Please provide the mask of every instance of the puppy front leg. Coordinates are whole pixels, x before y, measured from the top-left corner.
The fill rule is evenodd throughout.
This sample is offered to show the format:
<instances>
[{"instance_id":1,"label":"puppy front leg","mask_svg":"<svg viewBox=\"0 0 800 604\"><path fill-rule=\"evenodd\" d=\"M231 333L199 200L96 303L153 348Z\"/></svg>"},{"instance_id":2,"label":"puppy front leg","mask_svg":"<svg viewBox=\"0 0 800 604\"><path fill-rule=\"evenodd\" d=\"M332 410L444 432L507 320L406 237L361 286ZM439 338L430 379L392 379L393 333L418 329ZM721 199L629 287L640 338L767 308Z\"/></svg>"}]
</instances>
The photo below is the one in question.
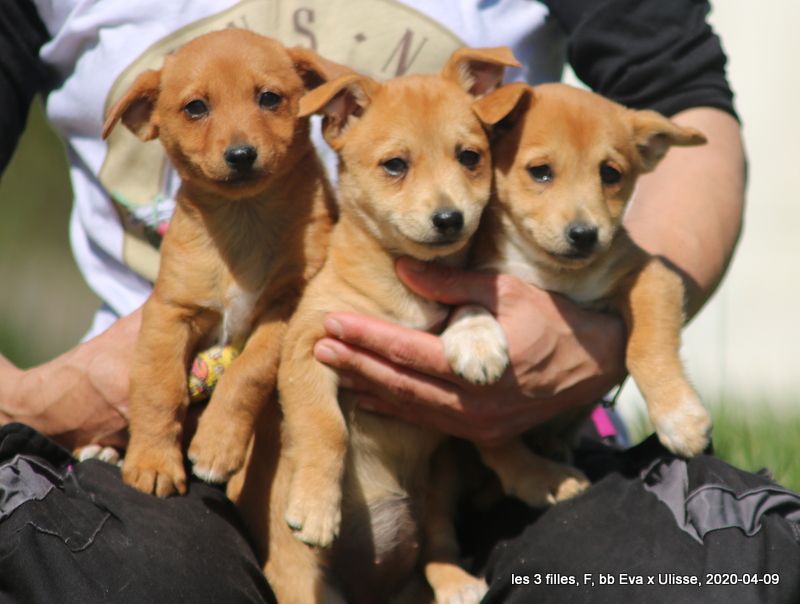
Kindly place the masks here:
<instances>
[{"instance_id":1,"label":"puppy front leg","mask_svg":"<svg viewBox=\"0 0 800 604\"><path fill-rule=\"evenodd\" d=\"M144 305L142 327L136 345L131 375L129 420L130 440L123 464L122 475L125 482L141 491L163 497L179 492L186 493L185 471L181 445L184 416L189 403L186 378L189 356L195 345L200 331L192 327L192 316L189 311L161 301L153 294Z\"/></svg>"},{"instance_id":2,"label":"puppy front leg","mask_svg":"<svg viewBox=\"0 0 800 604\"><path fill-rule=\"evenodd\" d=\"M509 363L507 338L504 331L494 316L481 306L475 305L464 305L455 310L445 331L441 334L445 355L454 373L474 384L490 384L499 380Z\"/></svg>"},{"instance_id":3,"label":"puppy front leg","mask_svg":"<svg viewBox=\"0 0 800 604\"><path fill-rule=\"evenodd\" d=\"M575 496L586 490L591 484L582 472L570 466L549 460L533 452L519 439L514 439L504 444L494 447L478 447L484 464L494 471L500 480L505 494L517 497L532 507L544 507Z\"/></svg>"},{"instance_id":4,"label":"puppy front leg","mask_svg":"<svg viewBox=\"0 0 800 604\"><path fill-rule=\"evenodd\" d=\"M285 352L279 371L279 390L284 419L284 432L287 455L293 468L285 519L297 538L310 546L329 547L338 534L341 518L342 482L348 448L348 434L344 416L337 400L338 378L335 372L314 359L312 349L314 342L325 335L320 331L312 335L306 334L289 353ZM293 342L291 329L287 336L287 344Z\"/></svg>"},{"instance_id":5,"label":"puppy front leg","mask_svg":"<svg viewBox=\"0 0 800 604\"><path fill-rule=\"evenodd\" d=\"M227 369L220 379L209 403L202 415L188 451L188 457L193 463L193 473L205 481L213 483L224 483L242 467L255 422L275 386L281 347L288 319L295 304L287 304L270 310L260 317L242 352Z\"/></svg>"},{"instance_id":6,"label":"puppy front leg","mask_svg":"<svg viewBox=\"0 0 800 604\"><path fill-rule=\"evenodd\" d=\"M680 357L680 335L683 322L683 284L681 278L657 259L651 259L635 278L622 301L623 313L629 333L626 354L627 367L645 399L650 417L659 439L670 451L685 457L691 457L700 453L708 446L712 420L687 378Z\"/></svg>"}]
</instances>

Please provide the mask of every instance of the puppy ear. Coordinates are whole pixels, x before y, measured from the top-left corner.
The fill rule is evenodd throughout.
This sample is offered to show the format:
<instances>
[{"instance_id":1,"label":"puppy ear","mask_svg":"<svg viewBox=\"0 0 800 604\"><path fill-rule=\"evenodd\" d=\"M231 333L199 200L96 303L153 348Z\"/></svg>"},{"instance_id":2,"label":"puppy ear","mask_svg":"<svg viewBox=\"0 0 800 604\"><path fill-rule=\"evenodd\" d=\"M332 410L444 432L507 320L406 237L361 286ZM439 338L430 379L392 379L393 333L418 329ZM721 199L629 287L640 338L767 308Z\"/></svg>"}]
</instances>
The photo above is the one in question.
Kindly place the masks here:
<instances>
[{"instance_id":1,"label":"puppy ear","mask_svg":"<svg viewBox=\"0 0 800 604\"><path fill-rule=\"evenodd\" d=\"M307 90L312 90L324 83L334 80L339 77L356 73L352 69L324 58L311 49L298 47L288 49L288 53L294 64L295 68L303 80Z\"/></svg>"},{"instance_id":2,"label":"puppy ear","mask_svg":"<svg viewBox=\"0 0 800 604\"><path fill-rule=\"evenodd\" d=\"M324 115L323 126L323 134L327 142L333 149L338 150L342 144L342 136L350 125L362 115L365 109L369 106L371 99L379 84L368 77L353 73L321 85L305 95L300 101L299 116L303 117L317 113Z\"/></svg>"},{"instance_id":3,"label":"puppy ear","mask_svg":"<svg viewBox=\"0 0 800 604\"><path fill-rule=\"evenodd\" d=\"M484 125L491 126L497 126L502 122L505 126L510 126L519 109L530 104L534 97L533 88L526 84L520 83L513 83L501 87L473 102L472 109Z\"/></svg>"},{"instance_id":4,"label":"puppy ear","mask_svg":"<svg viewBox=\"0 0 800 604\"><path fill-rule=\"evenodd\" d=\"M654 169L665 155L671 146L692 146L704 144L707 140L702 133L693 128L679 126L664 116L654 111L647 110L631 111L631 121L635 146L641 161L643 171L648 172Z\"/></svg>"},{"instance_id":5,"label":"puppy ear","mask_svg":"<svg viewBox=\"0 0 800 604\"><path fill-rule=\"evenodd\" d=\"M457 83L470 94L476 97L484 96L500 86L506 67L521 67L508 47L498 47L496 48L460 48L453 53L441 72L441 76Z\"/></svg>"},{"instance_id":6,"label":"puppy ear","mask_svg":"<svg viewBox=\"0 0 800 604\"><path fill-rule=\"evenodd\" d=\"M158 127L153 118L153 114L160 88L161 71L149 70L140 74L126 93L109 111L102 129L102 135L103 139L107 138L113 128L120 119L140 140L145 141L158 137Z\"/></svg>"}]
</instances>

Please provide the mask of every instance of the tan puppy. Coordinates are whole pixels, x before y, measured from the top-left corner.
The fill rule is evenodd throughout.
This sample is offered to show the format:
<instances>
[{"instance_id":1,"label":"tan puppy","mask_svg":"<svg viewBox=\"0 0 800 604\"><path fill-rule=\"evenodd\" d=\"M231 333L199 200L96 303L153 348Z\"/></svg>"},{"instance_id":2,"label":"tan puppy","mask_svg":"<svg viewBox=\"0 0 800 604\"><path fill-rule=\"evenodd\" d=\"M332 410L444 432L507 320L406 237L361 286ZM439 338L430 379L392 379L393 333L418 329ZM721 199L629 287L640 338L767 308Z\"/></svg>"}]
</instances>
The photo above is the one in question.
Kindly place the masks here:
<instances>
[{"instance_id":1,"label":"tan puppy","mask_svg":"<svg viewBox=\"0 0 800 604\"><path fill-rule=\"evenodd\" d=\"M228 29L198 37L167 57L161 70L144 72L109 113L102 133L107 136L119 119L143 141L158 137L182 180L172 221L161 248L160 270L152 294L144 306L143 319L131 374L130 441L123 467L124 480L138 489L161 496L187 490L181 444L183 421L188 404L187 369L197 349L216 341L237 346L242 351L219 382L189 448L195 474L208 481L222 482L241 467L256 415L274 387L283 333L306 282L323 264L333 208L333 196L309 138L308 118L297 117L300 97L338 67L303 49L286 49L274 40L243 30Z\"/></svg>"},{"instance_id":2,"label":"tan puppy","mask_svg":"<svg viewBox=\"0 0 800 604\"><path fill-rule=\"evenodd\" d=\"M622 225L623 213L639 175L654 169L671 145L697 145L705 142L703 135L693 129L680 127L654 111L633 111L592 93L557 83L532 88L516 84L499 90L492 102L478 101L476 111L485 120L509 114L491 147L495 163L496 197L487 210L475 251L475 267L511 274L538 287L562 294L584 306L617 312L624 317L628 330L626 364L647 402L649 414L661 442L674 453L688 457L698 454L707 446L711 424L709 416L686 377L679 356L680 333L683 322L684 289L681 278L659 259L651 256L633 243ZM453 369L475 382L497 379L506 367L505 339L494 318L479 306L462 308L442 337Z\"/></svg>"},{"instance_id":3,"label":"tan puppy","mask_svg":"<svg viewBox=\"0 0 800 604\"><path fill-rule=\"evenodd\" d=\"M288 330L278 376L283 422L283 450L276 467L264 468L264 460L274 459L275 421L261 421L243 486L237 478L230 489L266 560L265 572L281 603L308 603L318 601L385 602L408 585L419 560L425 522L430 459L444 435L397 420L358 410L343 397L337 397L338 374L314 358L313 347L325 334L323 322L327 312L348 310L369 314L419 329L433 330L444 322L448 309L415 295L398 280L393 264L400 255L461 266L490 194L491 172L488 141L483 125L471 108L475 99L499 86L504 66L517 64L507 49L463 49L455 53L439 76L405 76L382 84L358 75L340 78L309 93L301 102L301 113L323 112L325 138L340 156L340 218L333 232L327 263L307 289ZM477 602L486 585L451 564L430 575L439 601L461 595Z\"/></svg>"}]
</instances>

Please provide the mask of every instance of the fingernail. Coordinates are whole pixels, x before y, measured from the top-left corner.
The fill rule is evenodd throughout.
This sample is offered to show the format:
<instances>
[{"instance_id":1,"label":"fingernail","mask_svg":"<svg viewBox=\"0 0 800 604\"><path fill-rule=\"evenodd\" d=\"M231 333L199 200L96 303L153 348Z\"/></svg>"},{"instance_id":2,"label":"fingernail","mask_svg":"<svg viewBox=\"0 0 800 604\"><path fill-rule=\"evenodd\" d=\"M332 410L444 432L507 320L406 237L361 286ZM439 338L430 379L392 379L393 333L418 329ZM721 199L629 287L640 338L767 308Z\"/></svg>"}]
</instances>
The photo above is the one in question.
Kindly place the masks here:
<instances>
[{"instance_id":1,"label":"fingernail","mask_svg":"<svg viewBox=\"0 0 800 604\"><path fill-rule=\"evenodd\" d=\"M326 317L324 321L324 327L329 334L333 335L338 338L341 338L343 335L343 329L341 324L338 320L331 317Z\"/></svg>"},{"instance_id":2,"label":"fingernail","mask_svg":"<svg viewBox=\"0 0 800 604\"><path fill-rule=\"evenodd\" d=\"M337 352L330 346L326 344L317 344L314 348L314 354L317 359L318 360L324 363L333 363L337 362L338 358Z\"/></svg>"}]
</instances>

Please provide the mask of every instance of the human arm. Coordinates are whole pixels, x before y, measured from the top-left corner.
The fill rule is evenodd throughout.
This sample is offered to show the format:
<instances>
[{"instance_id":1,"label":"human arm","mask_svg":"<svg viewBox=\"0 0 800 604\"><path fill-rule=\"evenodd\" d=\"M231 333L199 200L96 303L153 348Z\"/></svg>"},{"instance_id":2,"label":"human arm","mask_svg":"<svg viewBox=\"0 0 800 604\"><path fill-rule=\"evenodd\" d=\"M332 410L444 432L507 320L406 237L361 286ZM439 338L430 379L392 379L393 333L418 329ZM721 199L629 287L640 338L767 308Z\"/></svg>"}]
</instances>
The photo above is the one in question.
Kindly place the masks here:
<instances>
[{"instance_id":1,"label":"human arm","mask_svg":"<svg viewBox=\"0 0 800 604\"><path fill-rule=\"evenodd\" d=\"M716 289L731 259L742 228L746 180L746 162L739 124L730 114L714 108L699 107L683 111L671 118L677 123L696 128L706 135L708 144L691 149L674 148L669 152L656 171L640 178L634 200L625 218L625 225L634 240L651 254L662 256L682 274L686 289L686 318L694 316Z\"/></svg>"},{"instance_id":2,"label":"human arm","mask_svg":"<svg viewBox=\"0 0 800 604\"><path fill-rule=\"evenodd\" d=\"M128 377L126 357L138 330L139 312L120 321L107 332L88 342L81 344L51 361L30 369L19 369L0 353L0 425L14 421L24 422L55 438L68 447L95 441L118 445L124 444L125 436ZM34 96L52 87L53 74L40 58L39 52L50 36L31 0L0 0L0 173L6 168L26 123L27 114ZM24 200L3 199L9 203Z\"/></svg>"},{"instance_id":3,"label":"human arm","mask_svg":"<svg viewBox=\"0 0 800 604\"><path fill-rule=\"evenodd\" d=\"M77 346L51 361L26 370L17 368L0 354L0 424L16 421L25 423L52 437L66 447L70 448L94 442L115 446L124 446L126 442L129 371L134 345L141 321L141 309L117 321L105 332Z\"/></svg>"}]
</instances>

